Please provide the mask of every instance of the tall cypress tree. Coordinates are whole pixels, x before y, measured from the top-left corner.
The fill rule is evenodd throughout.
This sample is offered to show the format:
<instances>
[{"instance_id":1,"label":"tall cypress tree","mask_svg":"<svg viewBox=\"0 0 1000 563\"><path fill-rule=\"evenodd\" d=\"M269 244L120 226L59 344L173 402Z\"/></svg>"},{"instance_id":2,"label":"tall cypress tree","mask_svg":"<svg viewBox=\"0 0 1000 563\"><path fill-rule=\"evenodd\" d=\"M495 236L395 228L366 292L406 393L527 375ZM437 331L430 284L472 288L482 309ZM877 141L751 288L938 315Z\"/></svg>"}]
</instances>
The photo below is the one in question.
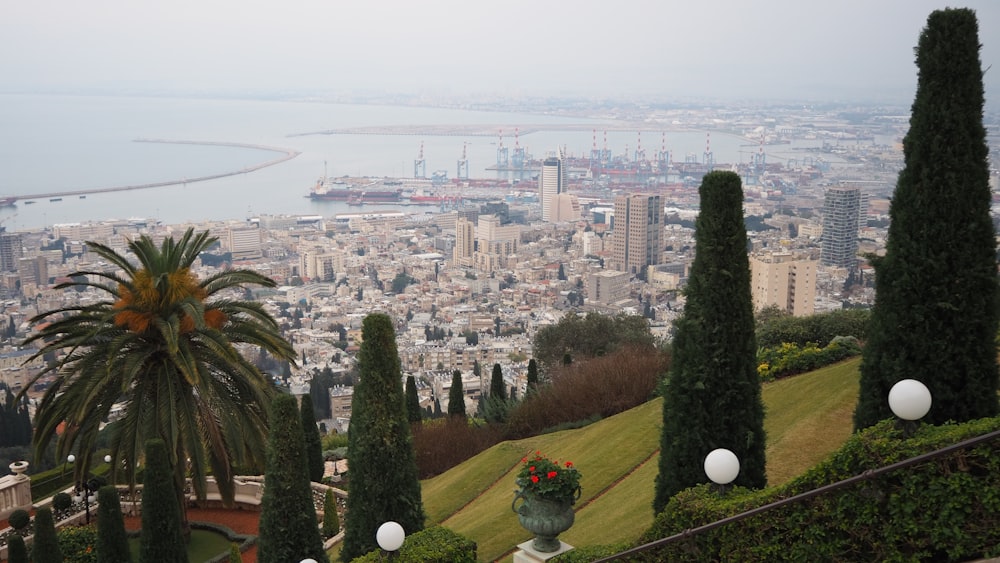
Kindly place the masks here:
<instances>
[{"instance_id":1,"label":"tall cypress tree","mask_svg":"<svg viewBox=\"0 0 1000 563\"><path fill-rule=\"evenodd\" d=\"M180 508L174 482L174 472L169 459L165 442L161 439L151 439L146 442L145 449L146 467L143 478L141 529L139 563L188 563L186 544L182 536Z\"/></svg>"},{"instance_id":2,"label":"tall cypress tree","mask_svg":"<svg viewBox=\"0 0 1000 563\"><path fill-rule=\"evenodd\" d=\"M494 364L492 369L490 389L490 400L506 400L506 392L502 374L502 367L498 364Z\"/></svg>"},{"instance_id":3,"label":"tall cypress tree","mask_svg":"<svg viewBox=\"0 0 1000 563\"><path fill-rule=\"evenodd\" d=\"M313 404L309 395L302 396L300 414L306 452L309 479L314 482L322 482L325 466L323 456L321 439L314 415Z\"/></svg>"},{"instance_id":4,"label":"tall cypress tree","mask_svg":"<svg viewBox=\"0 0 1000 563\"><path fill-rule=\"evenodd\" d=\"M34 533L32 549L32 562L37 563L62 563L64 559L59 546L52 513L49 506L37 509L34 520Z\"/></svg>"},{"instance_id":5,"label":"tall cypress tree","mask_svg":"<svg viewBox=\"0 0 1000 563\"><path fill-rule=\"evenodd\" d=\"M408 421L412 424L419 424L422 420L422 411L420 407L418 394L414 376L408 375L406 381L405 396Z\"/></svg>"},{"instance_id":6,"label":"tall cypress tree","mask_svg":"<svg viewBox=\"0 0 1000 563\"><path fill-rule=\"evenodd\" d=\"M539 381L538 376L538 369L536 360L533 358L529 360L527 370L527 380L526 384L527 388L527 393L531 393L538 390L537 389Z\"/></svg>"},{"instance_id":7,"label":"tall cypress tree","mask_svg":"<svg viewBox=\"0 0 1000 563\"><path fill-rule=\"evenodd\" d=\"M98 492L97 529L98 533L96 550L98 563L131 563L131 555L118 492L115 486L107 485L100 488Z\"/></svg>"},{"instance_id":8,"label":"tall cypress tree","mask_svg":"<svg viewBox=\"0 0 1000 563\"><path fill-rule=\"evenodd\" d=\"M951 9L932 12L916 48L918 80L909 129L903 141L904 167L899 176L890 210L890 223L885 256L875 260L877 294L862 360L860 398L853 418L857 430L893 416L887 402L888 391L899 379L912 378L922 381L932 392L933 405L925 420L937 424L950 420L963 421L998 414L998 371L995 339L998 326L998 297L996 247L990 212L988 154L983 123L984 92L979 54L978 24L973 10Z\"/></svg>"},{"instance_id":9,"label":"tall cypress tree","mask_svg":"<svg viewBox=\"0 0 1000 563\"><path fill-rule=\"evenodd\" d=\"M28 552L23 537L16 533L8 537L8 563L29 563Z\"/></svg>"},{"instance_id":10,"label":"tall cypress tree","mask_svg":"<svg viewBox=\"0 0 1000 563\"><path fill-rule=\"evenodd\" d=\"M449 391L448 412L449 417L460 417L464 419L467 416L465 404L465 398L461 373L458 369L453 372L452 383Z\"/></svg>"},{"instance_id":11,"label":"tall cypress tree","mask_svg":"<svg viewBox=\"0 0 1000 563\"><path fill-rule=\"evenodd\" d=\"M741 468L735 484L750 487L765 486L765 440L760 382L756 370L756 347L746 232L742 212L743 193L739 176L733 172L717 171L705 175L699 190L701 209L695 225L696 254L685 293L687 297L683 317L676 322L672 364L664 394L661 449L653 510L659 513L676 492L708 480L703 470L704 457L715 448L725 448L734 452L740 460Z\"/></svg>"},{"instance_id":12,"label":"tall cypress tree","mask_svg":"<svg viewBox=\"0 0 1000 563\"><path fill-rule=\"evenodd\" d=\"M347 561L377 548L375 537L377 528L386 521L394 521L400 524L408 535L423 529L425 519L409 423L407 419L399 358L391 320L386 314L376 313L365 317L362 328L362 342L358 356L360 375L352 398L352 414L348 445L350 492L348 496L344 540L340 558Z\"/></svg>"},{"instance_id":13,"label":"tall cypress tree","mask_svg":"<svg viewBox=\"0 0 1000 563\"><path fill-rule=\"evenodd\" d=\"M259 563L281 563L309 558L324 562L328 561L319 532L319 525L312 497L304 435L295 397L285 394L279 394L272 400L269 416L269 433L266 468L259 529L258 559Z\"/></svg>"}]
</instances>

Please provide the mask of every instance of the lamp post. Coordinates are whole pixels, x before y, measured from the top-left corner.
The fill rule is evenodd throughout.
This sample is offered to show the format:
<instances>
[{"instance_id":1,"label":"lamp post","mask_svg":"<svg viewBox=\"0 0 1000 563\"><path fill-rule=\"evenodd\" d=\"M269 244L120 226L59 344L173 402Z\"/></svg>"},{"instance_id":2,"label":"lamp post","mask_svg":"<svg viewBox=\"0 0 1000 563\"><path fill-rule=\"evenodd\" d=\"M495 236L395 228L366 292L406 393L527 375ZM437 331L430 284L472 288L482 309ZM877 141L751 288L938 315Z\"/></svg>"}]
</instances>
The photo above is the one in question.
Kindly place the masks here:
<instances>
[{"instance_id":1,"label":"lamp post","mask_svg":"<svg viewBox=\"0 0 1000 563\"><path fill-rule=\"evenodd\" d=\"M395 558L399 549L403 545L405 538L405 531L399 523L392 521L388 521L379 526L376 535L376 539L378 544L383 551L387 552L390 559Z\"/></svg>"},{"instance_id":2,"label":"lamp post","mask_svg":"<svg viewBox=\"0 0 1000 563\"><path fill-rule=\"evenodd\" d=\"M906 437L912 436L917 429L917 421L929 412L932 402L932 397L928 388L922 382L912 379L903 379L893 385L888 395L889 407L899 420L898 423Z\"/></svg>"},{"instance_id":3,"label":"lamp post","mask_svg":"<svg viewBox=\"0 0 1000 563\"><path fill-rule=\"evenodd\" d=\"M726 486L736 479L739 473L740 467L740 463L735 453L727 449L720 448L712 451L705 457L704 464L704 470L709 479L717 486L720 494L724 494L726 490Z\"/></svg>"}]
</instances>

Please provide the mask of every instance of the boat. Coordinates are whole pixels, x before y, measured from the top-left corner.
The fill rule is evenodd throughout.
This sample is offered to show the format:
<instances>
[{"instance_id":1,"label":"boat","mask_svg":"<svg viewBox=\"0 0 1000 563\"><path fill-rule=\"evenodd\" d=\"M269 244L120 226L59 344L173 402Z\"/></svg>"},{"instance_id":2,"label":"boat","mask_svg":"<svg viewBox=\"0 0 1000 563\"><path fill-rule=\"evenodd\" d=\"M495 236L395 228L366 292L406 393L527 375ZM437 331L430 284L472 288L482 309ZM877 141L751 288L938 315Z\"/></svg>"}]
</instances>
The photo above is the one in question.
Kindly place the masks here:
<instances>
[{"instance_id":1,"label":"boat","mask_svg":"<svg viewBox=\"0 0 1000 563\"><path fill-rule=\"evenodd\" d=\"M358 204L388 202L399 202L402 198L402 188L391 188L399 183L397 182L376 180L362 187L358 187L339 180L330 180L322 177L313 189L309 196L312 200L327 201L348 201ZM370 189L380 187L384 189Z\"/></svg>"},{"instance_id":2,"label":"boat","mask_svg":"<svg viewBox=\"0 0 1000 563\"><path fill-rule=\"evenodd\" d=\"M62 198L58 198L58 197L56 198L50 198L49 202L55 202L62 201Z\"/></svg>"},{"instance_id":3,"label":"boat","mask_svg":"<svg viewBox=\"0 0 1000 563\"><path fill-rule=\"evenodd\" d=\"M5 197L0 197L0 206L12 206L17 202L17 197L13 196L7 196Z\"/></svg>"}]
</instances>

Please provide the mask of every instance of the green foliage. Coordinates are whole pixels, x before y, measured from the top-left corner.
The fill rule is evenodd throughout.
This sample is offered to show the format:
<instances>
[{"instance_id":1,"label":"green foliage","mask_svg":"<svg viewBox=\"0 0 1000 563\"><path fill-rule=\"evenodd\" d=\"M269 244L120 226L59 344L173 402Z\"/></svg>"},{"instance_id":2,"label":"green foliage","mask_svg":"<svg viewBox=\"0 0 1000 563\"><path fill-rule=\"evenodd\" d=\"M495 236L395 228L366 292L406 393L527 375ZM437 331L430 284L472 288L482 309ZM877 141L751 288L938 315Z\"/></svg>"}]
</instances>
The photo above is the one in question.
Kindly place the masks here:
<instances>
[{"instance_id":1,"label":"green foliage","mask_svg":"<svg viewBox=\"0 0 1000 563\"><path fill-rule=\"evenodd\" d=\"M16 397L5 382L0 382L0 396L3 400L0 404L0 448L15 446L21 446L30 444L32 439L32 427L28 407L28 398L24 396Z\"/></svg>"},{"instance_id":2,"label":"green foliage","mask_svg":"<svg viewBox=\"0 0 1000 563\"><path fill-rule=\"evenodd\" d=\"M941 458L759 514L627 560L640 561L965 561L993 552L1000 543L1000 444L995 440ZM722 496L705 484L677 494L637 544L653 541L874 469L1000 429L1000 417L958 425L922 426L912 438L906 439L890 420L855 434L835 455L786 485L764 491L750 491L739 487Z\"/></svg>"},{"instance_id":3,"label":"green foliage","mask_svg":"<svg viewBox=\"0 0 1000 563\"><path fill-rule=\"evenodd\" d=\"M461 371L457 370L453 372L452 383L449 392L449 397L447 411L448 416L466 418L465 396L462 381Z\"/></svg>"},{"instance_id":4,"label":"green foliage","mask_svg":"<svg viewBox=\"0 0 1000 563\"><path fill-rule=\"evenodd\" d=\"M576 499L580 494L580 474L570 461L562 462L544 456L540 452L522 459L522 465L517 474L515 481L522 491L544 498L555 500Z\"/></svg>"},{"instance_id":5,"label":"green foliage","mask_svg":"<svg viewBox=\"0 0 1000 563\"><path fill-rule=\"evenodd\" d=\"M15 509L8 517L8 522L10 526L16 530L22 530L30 524L31 520L30 514L27 510L21 509Z\"/></svg>"},{"instance_id":6,"label":"green foliage","mask_svg":"<svg viewBox=\"0 0 1000 563\"><path fill-rule=\"evenodd\" d=\"M530 393L536 391L539 383L538 374L538 369L536 360L533 358L529 360L527 370L527 392Z\"/></svg>"},{"instance_id":7,"label":"green foliage","mask_svg":"<svg viewBox=\"0 0 1000 563\"><path fill-rule=\"evenodd\" d=\"M97 522L97 563L127 563L131 561L131 556L118 491L112 484L99 488L98 495Z\"/></svg>"},{"instance_id":8,"label":"green foliage","mask_svg":"<svg viewBox=\"0 0 1000 563\"><path fill-rule=\"evenodd\" d=\"M408 421L412 424L419 424L422 420L422 411L420 407L418 395L414 376L408 375L406 381L406 387L405 391L407 415Z\"/></svg>"},{"instance_id":9,"label":"green foliage","mask_svg":"<svg viewBox=\"0 0 1000 563\"><path fill-rule=\"evenodd\" d=\"M310 383L310 390L309 394L312 402L314 415L321 419L328 419L332 417L330 410L329 393L330 389L335 386L335 376L331 368L325 367L321 370L315 371Z\"/></svg>"},{"instance_id":10,"label":"green foliage","mask_svg":"<svg viewBox=\"0 0 1000 563\"><path fill-rule=\"evenodd\" d=\"M861 341L866 339L872 311L865 309L846 309L800 317L796 317L786 314L776 314L768 308L757 313L756 318L756 336L758 345L767 348L779 346L788 343L804 346L810 343L826 345L839 336L851 336Z\"/></svg>"},{"instance_id":11,"label":"green foliage","mask_svg":"<svg viewBox=\"0 0 1000 563\"><path fill-rule=\"evenodd\" d=\"M242 563L242 558L240 550L239 545L233 542L230 546L229 560L228 558L229 563Z\"/></svg>"},{"instance_id":12,"label":"green foliage","mask_svg":"<svg viewBox=\"0 0 1000 563\"><path fill-rule=\"evenodd\" d=\"M187 471L199 498L205 495L205 474L213 473L225 501L233 500L232 467L261 467L265 440L266 406L274 392L266 377L238 351L239 346L262 348L278 359L294 360L295 354L288 342L281 337L277 324L260 303L233 299L229 292L251 285L274 287L274 280L248 270L225 270L201 280L190 271L200 254L216 241L205 232L196 235L190 228L178 239L166 238L159 246L147 235L128 243L128 256L100 243L88 242L87 247L109 265L92 271L75 272L73 280L56 286L57 290L80 287L96 290L103 298L45 312L31 319L40 327L24 344L40 347L32 359L59 354L62 359L49 363L26 384L29 389L39 378L55 376L38 406L35 446L38 453L55 440L58 460L75 451L78 458L73 468L74 481L81 481L92 463L101 426L116 405L124 405L123 418L109 435L110 454L125 463L115 465L113 479L135 484L142 445L150 438L164 439L171 459L191 462L172 464L179 484Z\"/></svg>"},{"instance_id":13,"label":"green foliage","mask_svg":"<svg viewBox=\"0 0 1000 563\"><path fill-rule=\"evenodd\" d=\"M663 423L654 509L658 513L677 492L707 480L702 468L704 457L715 448L725 448L734 452L741 461L741 469L735 484L751 487L763 487L766 483L764 418L760 381L757 374L756 349L746 230L743 224L742 188L739 176L733 172L717 171L705 175L699 190L701 210L696 222L696 256L691 268L684 314L676 323L672 365L664 390Z\"/></svg>"},{"instance_id":14,"label":"green foliage","mask_svg":"<svg viewBox=\"0 0 1000 563\"><path fill-rule=\"evenodd\" d=\"M53 517L50 507L41 507L36 512L34 522L34 532L31 557L34 563L63 563L63 557L55 530Z\"/></svg>"},{"instance_id":15,"label":"green foliage","mask_svg":"<svg viewBox=\"0 0 1000 563\"><path fill-rule=\"evenodd\" d=\"M325 466L323 455L323 449L319 432L313 412L311 399L308 395L302 398L300 414L306 454L309 479L314 482L322 482Z\"/></svg>"},{"instance_id":16,"label":"green foliage","mask_svg":"<svg viewBox=\"0 0 1000 563\"><path fill-rule=\"evenodd\" d=\"M776 347L760 349L757 354L757 372L763 382L768 382L780 378L817 369L844 359L855 356L861 353L861 346L854 337L836 337L830 344L822 349L810 342L803 347L790 343L786 343Z\"/></svg>"},{"instance_id":17,"label":"green foliage","mask_svg":"<svg viewBox=\"0 0 1000 563\"><path fill-rule=\"evenodd\" d=\"M63 511L70 508L72 504L72 498L68 493L64 492L60 492L53 496L52 504L53 508L58 511Z\"/></svg>"},{"instance_id":18,"label":"green foliage","mask_svg":"<svg viewBox=\"0 0 1000 563\"><path fill-rule=\"evenodd\" d=\"M8 546L8 563L29 563L28 552L23 537L18 534L13 534L8 538L7 548Z\"/></svg>"},{"instance_id":19,"label":"green foliage","mask_svg":"<svg viewBox=\"0 0 1000 563\"><path fill-rule=\"evenodd\" d=\"M647 319L637 315L619 314L612 317L593 312L583 316L572 313L564 315L557 324L544 327L537 332L533 341L533 356L544 370L550 370L560 364L566 356L578 359L602 356L615 350L626 344L631 344L653 348L654 339L650 331Z\"/></svg>"},{"instance_id":20,"label":"green foliage","mask_svg":"<svg viewBox=\"0 0 1000 563\"><path fill-rule=\"evenodd\" d=\"M477 548L476 543L444 527L436 526L407 536L404 543L393 560L399 563L475 563L477 559ZM356 563L372 563L384 560L380 549L370 552L363 556L350 560Z\"/></svg>"},{"instance_id":21,"label":"green foliage","mask_svg":"<svg viewBox=\"0 0 1000 563\"><path fill-rule=\"evenodd\" d=\"M187 552L181 530L181 509L174 485L173 472L164 440L152 439L147 441L145 448L145 463L141 511L142 532L140 538L139 563L187 563L188 559Z\"/></svg>"},{"instance_id":22,"label":"green foliage","mask_svg":"<svg viewBox=\"0 0 1000 563\"><path fill-rule=\"evenodd\" d=\"M340 523L337 504L335 495L331 489L327 489L324 499L324 504L322 528L322 533L323 537L328 539L339 533L340 527Z\"/></svg>"},{"instance_id":23,"label":"green foliage","mask_svg":"<svg viewBox=\"0 0 1000 563\"><path fill-rule=\"evenodd\" d=\"M101 557L101 547L98 530L92 525L85 526L65 526L56 531L60 550L64 555L63 563L99 563L104 562L127 563L131 561L126 538L124 558L116 558Z\"/></svg>"},{"instance_id":24,"label":"green foliage","mask_svg":"<svg viewBox=\"0 0 1000 563\"><path fill-rule=\"evenodd\" d=\"M353 395L351 428L348 449L350 492L348 497L344 539L341 558L349 560L375 548L375 533L379 525L390 520L399 523L408 535L424 528L424 514L410 428L406 413L399 358L392 321L386 314L376 313L365 317L362 328L362 343L358 356L360 376Z\"/></svg>"},{"instance_id":25,"label":"green foliage","mask_svg":"<svg viewBox=\"0 0 1000 563\"><path fill-rule=\"evenodd\" d=\"M892 200L885 255L875 260L876 298L861 370L861 389L854 419L856 430L893 416L885 399L893 384L906 377L921 380L930 390L934 400L927 422L964 421L999 413L997 352L994 342L1000 316L995 237L990 212L989 163L985 129L983 125L984 94L978 23L973 9L948 9L932 12L919 38L916 54L918 80L908 131L903 141L904 164Z\"/></svg>"},{"instance_id":26,"label":"green foliage","mask_svg":"<svg viewBox=\"0 0 1000 563\"><path fill-rule=\"evenodd\" d=\"M303 430L295 397L280 393L272 402L269 414L270 426L267 453L267 462L259 528L258 562L263 563L279 563L299 560L309 557L322 562L328 561L319 532L317 518L312 497Z\"/></svg>"},{"instance_id":27,"label":"green foliage","mask_svg":"<svg viewBox=\"0 0 1000 563\"><path fill-rule=\"evenodd\" d=\"M490 398L506 399L506 389L502 374L502 367L498 364L494 364L492 369L489 396Z\"/></svg>"}]
</instances>

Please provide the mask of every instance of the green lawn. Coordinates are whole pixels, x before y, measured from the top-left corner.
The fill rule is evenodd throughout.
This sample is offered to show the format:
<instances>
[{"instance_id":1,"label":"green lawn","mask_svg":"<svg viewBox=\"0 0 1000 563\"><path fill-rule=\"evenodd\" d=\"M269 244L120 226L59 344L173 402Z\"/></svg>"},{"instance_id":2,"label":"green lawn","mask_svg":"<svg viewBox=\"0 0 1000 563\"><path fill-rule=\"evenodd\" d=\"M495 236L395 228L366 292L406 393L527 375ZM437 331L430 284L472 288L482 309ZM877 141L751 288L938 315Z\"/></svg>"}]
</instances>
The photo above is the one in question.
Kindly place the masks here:
<instances>
[{"instance_id":1,"label":"green lawn","mask_svg":"<svg viewBox=\"0 0 1000 563\"><path fill-rule=\"evenodd\" d=\"M222 554L229 552L231 543L225 535L212 531L192 528L190 541L188 545L188 554L190 563L203 563ZM128 540L133 561L139 561L140 538L136 537Z\"/></svg>"},{"instance_id":2,"label":"green lawn","mask_svg":"<svg viewBox=\"0 0 1000 563\"><path fill-rule=\"evenodd\" d=\"M510 507L515 487L513 479L522 457L537 450L550 457L571 461L581 470L583 491L574 526L560 537L573 545L607 544L637 538L652 522L653 483L657 474L662 402L657 400L583 428L498 444L441 475L422 482L422 494L429 525L439 523L478 542L480 561L508 560L514 547L532 536L520 526ZM851 416L857 396L859 358L764 386L765 426L768 436L768 473L771 484L781 484L828 456L839 447L851 432Z\"/></svg>"}]
</instances>

